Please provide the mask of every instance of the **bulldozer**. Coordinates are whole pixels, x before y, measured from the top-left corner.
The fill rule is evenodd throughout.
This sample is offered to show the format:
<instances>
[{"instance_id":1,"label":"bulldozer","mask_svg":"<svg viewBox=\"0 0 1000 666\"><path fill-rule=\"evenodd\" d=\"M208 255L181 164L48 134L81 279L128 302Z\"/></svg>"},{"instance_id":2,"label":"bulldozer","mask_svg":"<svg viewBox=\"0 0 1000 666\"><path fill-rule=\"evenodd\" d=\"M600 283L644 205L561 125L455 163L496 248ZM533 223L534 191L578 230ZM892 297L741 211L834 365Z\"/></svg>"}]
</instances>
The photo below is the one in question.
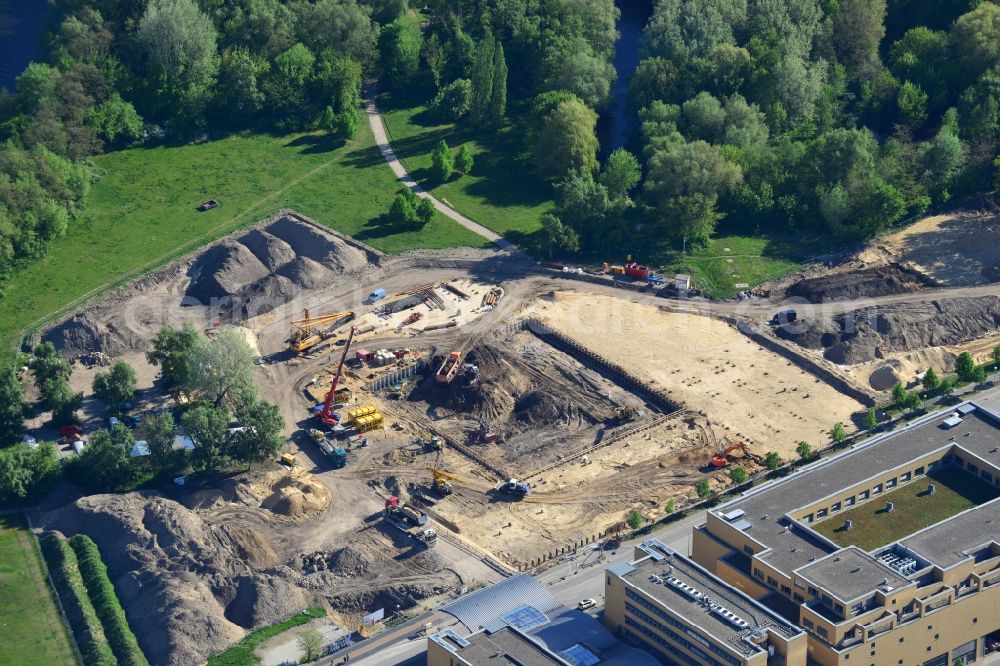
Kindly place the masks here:
<instances>
[{"instance_id":1,"label":"bulldozer","mask_svg":"<svg viewBox=\"0 0 1000 666\"><path fill-rule=\"evenodd\" d=\"M285 453L280 456L279 463L289 469L293 468L297 463L296 459L294 455L290 453Z\"/></svg>"},{"instance_id":2,"label":"bulldozer","mask_svg":"<svg viewBox=\"0 0 1000 666\"><path fill-rule=\"evenodd\" d=\"M431 468L427 468L433 474L433 486L435 491L444 498L453 493L454 489L449 482L465 483L464 479L448 472L442 470Z\"/></svg>"}]
</instances>

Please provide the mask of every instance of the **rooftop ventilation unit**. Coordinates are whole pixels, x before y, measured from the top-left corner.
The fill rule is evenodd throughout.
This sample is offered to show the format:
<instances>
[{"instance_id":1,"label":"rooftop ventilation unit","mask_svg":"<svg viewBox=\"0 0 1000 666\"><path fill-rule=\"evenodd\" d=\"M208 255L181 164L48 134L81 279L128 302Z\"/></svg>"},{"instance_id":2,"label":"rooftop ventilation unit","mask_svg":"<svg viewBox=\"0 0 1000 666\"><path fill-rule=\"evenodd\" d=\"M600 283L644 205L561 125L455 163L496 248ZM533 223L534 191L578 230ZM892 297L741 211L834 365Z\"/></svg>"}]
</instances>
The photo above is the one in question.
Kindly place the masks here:
<instances>
[{"instance_id":1,"label":"rooftop ventilation unit","mask_svg":"<svg viewBox=\"0 0 1000 666\"><path fill-rule=\"evenodd\" d=\"M695 601L700 601L704 596L703 594L691 586L685 583L679 579L671 576L667 578L667 584L683 593Z\"/></svg>"},{"instance_id":2,"label":"rooftop ventilation unit","mask_svg":"<svg viewBox=\"0 0 1000 666\"><path fill-rule=\"evenodd\" d=\"M891 551L889 551L880 556L878 560L893 570L902 575L907 576L915 572L918 565L918 561L911 557L901 556Z\"/></svg>"},{"instance_id":3,"label":"rooftop ventilation unit","mask_svg":"<svg viewBox=\"0 0 1000 666\"><path fill-rule=\"evenodd\" d=\"M744 629L749 627L749 623L728 609L718 604L712 604L710 608L712 612L740 629Z\"/></svg>"}]
</instances>

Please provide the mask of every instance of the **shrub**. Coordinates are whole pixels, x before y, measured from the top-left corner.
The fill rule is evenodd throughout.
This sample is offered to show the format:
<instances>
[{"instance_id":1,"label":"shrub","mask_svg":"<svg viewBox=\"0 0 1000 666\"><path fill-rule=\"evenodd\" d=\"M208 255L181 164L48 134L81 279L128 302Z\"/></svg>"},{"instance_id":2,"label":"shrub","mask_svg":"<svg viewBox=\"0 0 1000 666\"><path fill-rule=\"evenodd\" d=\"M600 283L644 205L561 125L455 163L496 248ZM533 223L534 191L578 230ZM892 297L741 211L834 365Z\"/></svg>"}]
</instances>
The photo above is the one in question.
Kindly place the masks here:
<instances>
[{"instance_id":1,"label":"shrub","mask_svg":"<svg viewBox=\"0 0 1000 666\"><path fill-rule=\"evenodd\" d=\"M91 602L102 624L109 643L119 664L126 666L148 666L148 662L139 647L135 636L129 626L123 609L107 573L107 569L101 558L100 551L92 539L84 535L77 535L70 538L69 542L76 554L80 572Z\"/></svg>"},{"instance_id":2,"label":"shrub","mask_svg":"<svg viewBox=\"0 0 1000 666\"><path fill-rule=\"evenodd\" d=\"M52 535L43 539L41 545L44 556L73 634L82 654L84 666L114 666L117 662L92 603L89 598L79 570L76 554L66 541L59 537Z\"/></svg>"},{"instance_id":3,"label":"shrub","mask_svg":"<svg viewBox=\"0 0 1000 666\"><path fill-rule=\"evenodd\" d=\"M711 493L711 489L708 481L703 479L695 484L695 489L700 499L708 497Z\"/></svg>"},{"instance_id":4,"label":"shrub","mask_svg":"<svg viewBox=\"0 0 1000 666\"><path fill-rule=\"evenodd\" d=\"M629 527L634 530L640 528L644 522L644 518L637 510L632 510L628 515L626 521Z\"/></svg>"}]
</instances>

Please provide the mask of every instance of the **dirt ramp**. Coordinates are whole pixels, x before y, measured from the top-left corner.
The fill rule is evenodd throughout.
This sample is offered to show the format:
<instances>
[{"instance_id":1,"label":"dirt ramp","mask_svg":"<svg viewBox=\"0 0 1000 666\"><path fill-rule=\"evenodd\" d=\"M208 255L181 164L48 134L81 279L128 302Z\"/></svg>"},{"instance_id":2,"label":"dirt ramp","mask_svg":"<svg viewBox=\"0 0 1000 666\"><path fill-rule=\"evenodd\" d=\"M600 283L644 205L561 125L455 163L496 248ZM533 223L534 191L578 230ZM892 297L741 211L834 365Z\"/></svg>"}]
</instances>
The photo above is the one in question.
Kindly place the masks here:
<instances>
[{"instance_id":1,"label":"dirt ramp","mask_svg":"<svg viewBox=\"0 0 1000 666\"><path fill-rule=\"evenodd\" d=\"M820 277L801 280L786 289L786 296L802 298L812 303L868 298L912 292L932 285L930 281L920 274L906 269L898 264L892 264L877 268L831 274Z\"/></svg>"}]
</instances>

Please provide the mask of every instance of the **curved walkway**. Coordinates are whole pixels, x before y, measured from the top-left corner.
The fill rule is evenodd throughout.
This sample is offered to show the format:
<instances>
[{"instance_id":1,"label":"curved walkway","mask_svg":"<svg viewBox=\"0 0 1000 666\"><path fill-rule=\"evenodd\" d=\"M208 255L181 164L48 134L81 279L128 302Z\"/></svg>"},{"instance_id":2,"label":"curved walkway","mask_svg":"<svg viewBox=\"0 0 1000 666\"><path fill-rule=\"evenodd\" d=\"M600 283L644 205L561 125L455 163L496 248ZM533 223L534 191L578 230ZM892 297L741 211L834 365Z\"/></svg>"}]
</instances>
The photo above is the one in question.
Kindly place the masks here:
<instances>
[{"instance_id":1,"label":"curved walkway","mask_svg":"<svg viewBox=\"0 0 1000 666\"><path fill-rule=\"evenodd\" d=\"M398 179L420 197L430 199L439 212L476 234L488 240L501 249L510 250L517 250L515 246L498 234L478 223L466 217L440 201L429 193L410 176L389 142L383 119L376 105L374 92L369 92L365 99L365 110L371 129L380 152Z\"/></svg>"}]
</instances>

